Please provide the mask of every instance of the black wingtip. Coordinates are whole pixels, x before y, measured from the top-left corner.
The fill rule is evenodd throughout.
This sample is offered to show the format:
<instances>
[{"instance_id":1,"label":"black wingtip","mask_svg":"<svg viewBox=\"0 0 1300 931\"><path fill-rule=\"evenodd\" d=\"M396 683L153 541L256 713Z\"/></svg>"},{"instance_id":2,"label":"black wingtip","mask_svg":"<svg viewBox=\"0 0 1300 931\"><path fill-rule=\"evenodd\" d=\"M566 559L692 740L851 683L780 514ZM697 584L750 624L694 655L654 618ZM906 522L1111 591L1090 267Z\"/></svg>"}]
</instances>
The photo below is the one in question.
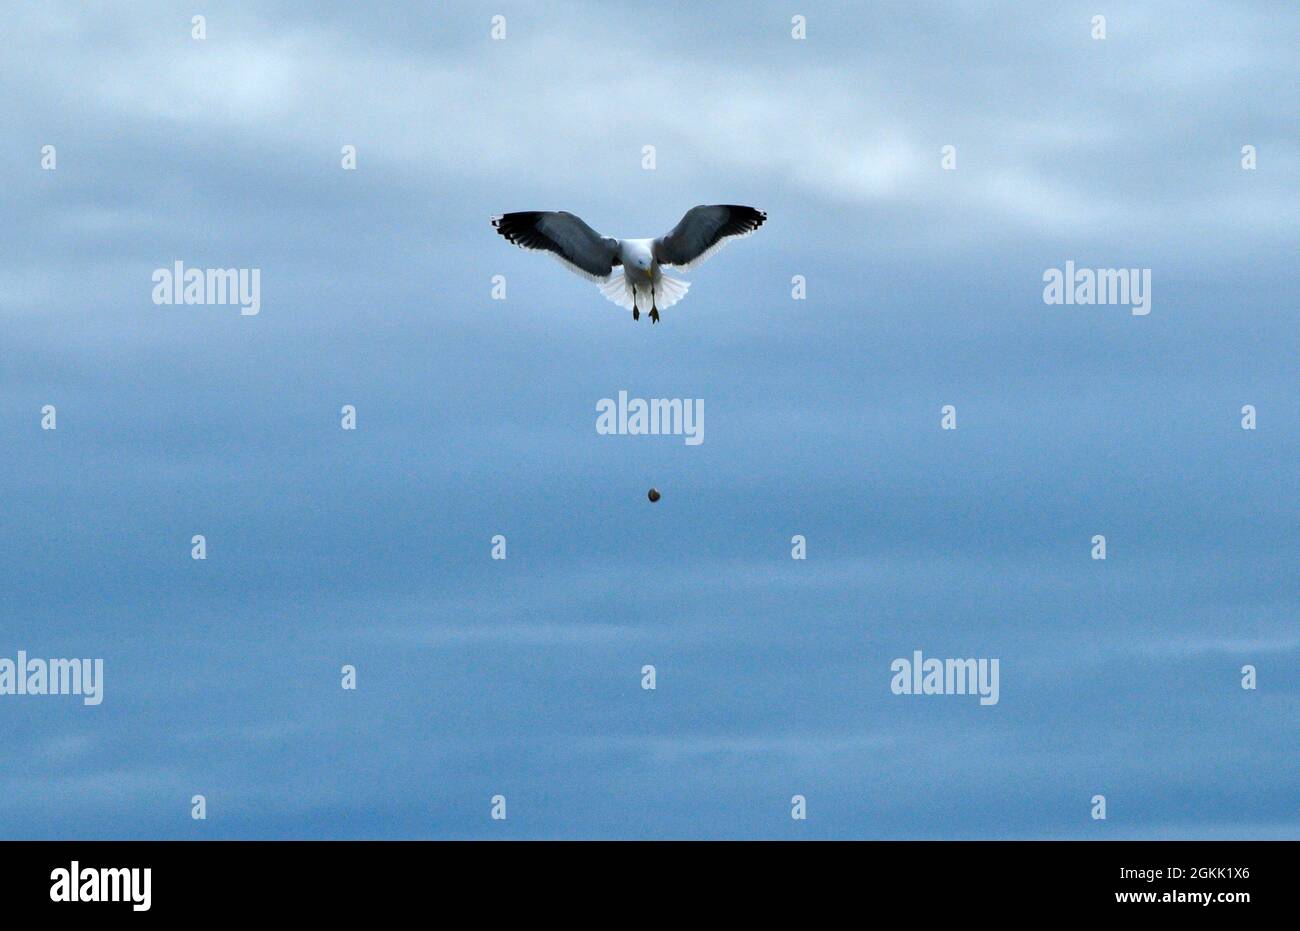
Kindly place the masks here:
<instances>
[{"instance_id":1,"label":"black wingtip","mask_svg":"<svg viewBox=\"0 0 1300 931\"><path fill-rule=\"evenodd\" d=\"M753 232L763 225L767 217L767 212L745 205L725 205L730 213L729 221L727 225L730 231L728 235L742 235Z\"/></svg>"},{"instance_id":2,"label":"black wingtip","mask_svg":"<svg viewBox=\"0 0 1300 931\"><path fill-rule=\"evenodd\" d=\"M767 217L766 211L744 205L727 205L727 209L731 212L732 221L747 225L752 224L752 229L756 229L763 224Z\"/></svg>"},{"instance_id":3,"label":"black wingtip","mask_svg":"<svg viewBox=\"0 0 1300 931\"><path fill-rule=\"evenodd\" d=\"M527 249L550 249L549 241L538 232L538 222L546 214L541 211L509 212L493 219L493 225L497 232L514 245Z\"/></svg>"}]
</instances>

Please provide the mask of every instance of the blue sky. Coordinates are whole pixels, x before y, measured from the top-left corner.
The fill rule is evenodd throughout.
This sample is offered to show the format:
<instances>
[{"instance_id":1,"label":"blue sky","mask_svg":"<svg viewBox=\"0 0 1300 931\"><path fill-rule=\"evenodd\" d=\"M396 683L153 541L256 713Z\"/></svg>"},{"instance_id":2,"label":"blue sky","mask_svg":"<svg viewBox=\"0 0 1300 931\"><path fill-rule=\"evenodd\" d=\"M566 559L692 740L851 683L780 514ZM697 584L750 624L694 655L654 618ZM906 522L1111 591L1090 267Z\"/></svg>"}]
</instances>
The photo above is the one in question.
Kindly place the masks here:
<instances>
[{"instance_id":1,"label":"blue sky","mask_svg":"<svg viewBox=\"0 0 1300 931\"><path fill-rule=\"evenodd\" d=\"M205 11L147 2L122 8L28 5L11 14L12 47L0 63L6 225L0 235L0 444L0 656L103 657L105 701L92 709L69 697L0 696L0 837L147 838L1251 838L1300 836L1297 418L1297 12L1290 4L793 4L394 4L212 4ZM695 203L753 203L769 222L689 275L693 290L653 328L602 299L593 285L496 237L487 220L503 210L569 209L609 236L658 236ZM1001 701L891 695L889 663L920 649L929 657L999 657ZM262 311L152 304L151 271L174 263L262 269ZM595 403L618 394L705 399L706 441L597 435ZM1065 264L1152 269L1152 310L1043 304L1042 274ZM339 429L341 405L357 406L357 431ZM191 795L208 797L208 820L190 819ZM359 689L340 689L341 665L357 666ZM807 821L790 819L791 795L808 797ZM790 559L791 535L807 536L808 560ZM508 797L508 820L488 818L494 794ZM190 39L193 13L207 13L207 39ZM58 430L39 429L44 404L58 407ZM958 430L940 430L942 405L958 408ZM340 169L341 146L357 146L358 170ZM807 16L807 40L790 38L792 13ZM194 533L208 537L208 559L189 558ZM1240 429L1242 405L1258 408L1258 430ZM491 276L506 275L508 300L491 300ZM41 146L57 146L57 170L40 169ZM642 665L657 666L657 690L640 689ZM1258 667L1259 689L1240 688L1244 664ZM1088 555L1097 532L1109 542L1105 563ZM957 170L940 169L942 146L957 146ZM489 558L496 533L508 537L508 559ZM1095 13L1107 14L1107 39L1089 37ZM791 300L791 276L806 276L807 300ZM1107 796L1107 821L1088 816L1097 793Z\"/></svg>"}]
</instances>

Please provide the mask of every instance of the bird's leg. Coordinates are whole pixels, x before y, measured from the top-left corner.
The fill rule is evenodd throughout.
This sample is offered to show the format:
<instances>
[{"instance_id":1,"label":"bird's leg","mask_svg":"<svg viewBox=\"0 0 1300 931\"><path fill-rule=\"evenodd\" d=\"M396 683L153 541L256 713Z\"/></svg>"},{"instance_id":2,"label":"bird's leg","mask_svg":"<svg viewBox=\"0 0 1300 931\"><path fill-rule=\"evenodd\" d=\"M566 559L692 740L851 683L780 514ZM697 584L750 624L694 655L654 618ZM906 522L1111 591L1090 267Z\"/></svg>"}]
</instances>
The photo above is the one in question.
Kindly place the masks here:
<instances>
[{"instance_id":1,"label":"bird's leg","mask_svg":"<svg viewBox=\"0 0 1300 931\"><path fill-rule=\"evenodd\" d=\"M650 313L650 318L653 324L659 322L660 316L657 307L653 278L651 278L650 286L652 302L652 309Z\"/></svg>"},{"instance_id":2,"label":"bird's leg","mask_svg":"<svg viewBox=\"0 0 1300 931\"><path fill-rule=\"evenodd\" d=\"M632 314L634 321L638 321L640 314L637 304L637 294L635 285L632 286L633 304Z\"/></svg>"}]
</instances>

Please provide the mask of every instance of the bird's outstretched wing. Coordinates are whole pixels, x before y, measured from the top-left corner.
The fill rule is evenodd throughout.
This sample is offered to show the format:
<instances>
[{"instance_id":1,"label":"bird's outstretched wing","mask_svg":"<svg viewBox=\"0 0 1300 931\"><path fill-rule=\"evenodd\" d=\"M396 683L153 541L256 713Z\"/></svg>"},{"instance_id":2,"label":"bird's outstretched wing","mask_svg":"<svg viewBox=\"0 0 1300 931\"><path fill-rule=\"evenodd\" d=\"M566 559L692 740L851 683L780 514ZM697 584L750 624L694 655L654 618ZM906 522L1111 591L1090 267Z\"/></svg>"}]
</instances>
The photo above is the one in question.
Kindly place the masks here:
<instances>
[{"instance_id":1,"label":"bird's outstretched wing","mask_svg":"<svg viewBox=\"0 0 1300 931\"><path fill-rule=\"evenodd\" d=\"M764 212L748 206L728 205L701 205L690 209L671 231L654 242L654 256L659 263L689 269L701 262L724 245L729 238L748 235L758 229L767 218Z\"/></svg>"},{"instance_id":2,"label":"bird's outstretched wing","mask_svg":"<svg viewBox=\"0 0 1300 931\"><path fill-rule=\"evenodd\" d=\"M552 212L530 211L509 213L492 219L492 224L502 236L512 243L526 249L549 251L559 258L568 268L591 280L603 281L608 279L614 266L620 264L618 241L599 234L578 217L567 212Z\"/></svg>"}]
</instances>

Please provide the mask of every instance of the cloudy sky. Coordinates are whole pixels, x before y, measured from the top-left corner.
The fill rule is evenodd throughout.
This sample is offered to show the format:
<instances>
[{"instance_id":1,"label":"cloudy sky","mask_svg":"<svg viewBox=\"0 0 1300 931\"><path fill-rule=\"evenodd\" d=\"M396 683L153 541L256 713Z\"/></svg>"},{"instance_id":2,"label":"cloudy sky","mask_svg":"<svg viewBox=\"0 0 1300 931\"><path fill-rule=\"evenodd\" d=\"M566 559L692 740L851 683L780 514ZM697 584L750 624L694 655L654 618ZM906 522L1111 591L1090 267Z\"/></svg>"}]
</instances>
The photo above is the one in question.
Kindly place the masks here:
<instances>
[{"instance_id":1,"label":"cloudy sky","mask_svg":"<svg viewBox=\"0 0 1300 931\"><path fill-rule=\"evenodd\" d=\"M1300 837L1297 322L1297 10L1291 3L831 4L236 3L20 6L0 66L0 170L6 207L0 247L0 656L103 657L104 704L67 697L0 696L0 837L1239 838ZM697 203L749 203L768 211L767 225L691 274L692 292L654 327L605 301L591 284L496 237L488 217L507 210L569 209L609 236L656 236ZM1001 701L892 695L890 663L917 650L934 657L999 657ZM705 442L597 435L595 403L618 394L705 399ZM174 264L261 269L262 310L153 304L151 272ZM1065 265L1152 269L1152 309L1044 304L1042 275ZM356 405L358 430L339 429L342 405ZM190 559L191 535L207 536L208 559ZM1093 534L1107 536L1107 561L1089 558ZM207 796L208 820L190 819L192 795ZM792 795L807 796L808 820L791 820ZM793 534L808 538L807 560L789 558ZM507 821L488 817L495 794L508 798ZM1089 817L1093 795L1107 796L1107 821ZM340 688L342 665L356 665L358 689ZM496 533L508 537L508 559L489 558ZM945 404L957 408L958 430L939 429ZM57 430L40 429L42 406L57 407ZM206 40L190 37L194 13L207 15ZM1258 430L1240 428L1245 404L1258 409ZM657 690L640 688L644 664L657 667ZM1245 664L1258 668L1258 690L1240 687ZM807 16L807 39L791 38L793 14ZM807 300L791 300L792 276L806 277ZM507 300L492 300L492 276L506 276Z\"/></svg>"}]
</instances>

